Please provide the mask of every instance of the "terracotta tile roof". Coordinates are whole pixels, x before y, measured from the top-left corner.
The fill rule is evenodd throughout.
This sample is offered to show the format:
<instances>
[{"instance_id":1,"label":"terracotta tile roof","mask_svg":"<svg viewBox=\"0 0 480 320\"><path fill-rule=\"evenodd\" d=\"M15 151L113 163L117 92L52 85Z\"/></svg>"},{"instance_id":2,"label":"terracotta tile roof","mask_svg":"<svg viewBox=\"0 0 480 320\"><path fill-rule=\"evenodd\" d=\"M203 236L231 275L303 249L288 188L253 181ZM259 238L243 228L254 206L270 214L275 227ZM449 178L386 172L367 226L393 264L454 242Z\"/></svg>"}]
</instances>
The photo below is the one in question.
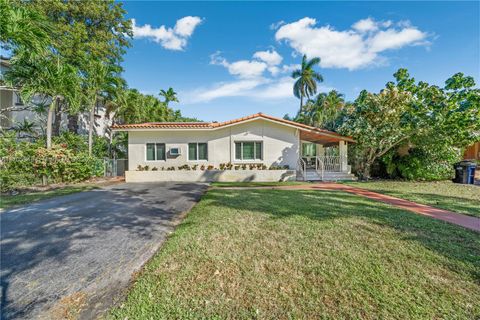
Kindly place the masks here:
<instances>
[{"instance_id":1,"label":"terracotta tile roof","mask_svg":"<svg viewBox=\"0 0 480 320\"><path fill-rule=\"evenodd\" d=\"M148 123L133 124L115 125L111 128L115 130L128 129L145 129L168 128L174 129L191 128L213 128L211 123L205 122L152 122Z\"/></svg>"},{"instance_id":2,"label":"terracotta tile roof","mask_svg":"<svg viewBox=\"0 0 480 320\"><path fill-rule=\"evenodd\" d=\"M345 137L337 133L296 122L260 113L255 114L236 119L223 122L157 122L136 124L114 125L111 129L121 131L131 129L214 129L258 118L262 118L289 125L315 132L347 139L345 140L353 141L352 137Z\"/></svg>"}]
</instances>

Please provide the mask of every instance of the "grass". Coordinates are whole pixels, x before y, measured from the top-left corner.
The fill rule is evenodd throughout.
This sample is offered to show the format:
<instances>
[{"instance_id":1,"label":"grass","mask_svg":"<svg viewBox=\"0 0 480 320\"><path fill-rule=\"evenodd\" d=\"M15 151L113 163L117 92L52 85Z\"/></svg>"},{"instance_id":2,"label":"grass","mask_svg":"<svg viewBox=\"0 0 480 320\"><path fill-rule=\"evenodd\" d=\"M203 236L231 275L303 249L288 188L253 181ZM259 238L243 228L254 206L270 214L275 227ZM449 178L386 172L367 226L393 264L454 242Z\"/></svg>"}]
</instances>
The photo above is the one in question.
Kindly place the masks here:
<instances>
[{"instance_id":1,"label":"grass","mask_svg":"<svg viewBox=\"0 0 480 320\"><path fill-rule=\"evenodd\" d=\"M211 183L211 186L216 187L261 187L282 186L297 185L308 184L308 182L294 181L285 181L283 182L215 182Z\"/></svg>"},{"instance_id":2,"label":"grass","mask_svg":"<svg viewBox=\"0 0 480 320\"><path fill-rule=\"evenodd\" d=\"M412 201L472 216L480 217L480 186L457 184L450 181L430 182L414 182L392 181L375 181L371 182L350 182L346 184L355 186L390 195Z\"/></svg>"},{"instance_id":3,"label":"grass","mask_svg":"<svg viewBox=\"0 0 480 320\"><path fill-rule=\"evenodd\" d=\"M77 185L73 186L68 186L56 189L45 191L37 191L33 192L21 193L14 195L0 195L0 208L5 209L13 206L27 204L41 200L64 195L90 190L96 188L95 186L91 185Z\"/></svg>"},{"instance_id":4,"label":"grass","mask_svg":"<svg viewBox=\"0 0 480 320\"><path fill-rule=\"evenodd\" d=\"M125 301L110 312L107 318L114 319L398 319L478 319L480 312L480 240L478 233L351 194L336 191L286 190L236 190L212 189L200 201L138 276Z\"/></svg>"}]
</instances>

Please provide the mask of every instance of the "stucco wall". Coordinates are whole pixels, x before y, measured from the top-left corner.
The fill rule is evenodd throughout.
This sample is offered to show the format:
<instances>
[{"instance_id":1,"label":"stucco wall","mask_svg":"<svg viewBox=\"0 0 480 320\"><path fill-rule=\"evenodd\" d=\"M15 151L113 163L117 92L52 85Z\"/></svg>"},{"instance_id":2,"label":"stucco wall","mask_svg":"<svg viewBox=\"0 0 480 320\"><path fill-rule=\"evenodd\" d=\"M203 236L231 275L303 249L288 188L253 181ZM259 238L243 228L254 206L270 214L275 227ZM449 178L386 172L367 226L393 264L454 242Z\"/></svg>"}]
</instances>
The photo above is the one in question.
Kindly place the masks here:
<instances>
[{"instance_id":1,"label":"stucco wall","mask_svg":"<svg viewBox=\"0 0 480 320\"><path fill-rule=\"evenodd\" d=\"M298 157L299 143L297 129L275 123L262 119L252 121L212 131L193 130L183 131L132 131L128 133L129 147L128 154L130 171L134 171L140 165L160 168L173 166L177 167L186 164L191 166L195 164L211 164L218 168L219 164L230 162L234 164L249 163L262 163L269 167L273 165L288 165L291 169L295 169ZM236 141L263 141L263 161L237 161L234 154ZM194 142L208 142L208 161L188 161L188 144ZM146 161L146 143L166 143L167 159L163 161ZM171 156L168 151L173 147L179 147L182 155L176 156Z\"/></svg>"},{"instance_id":2,"label":"stucco wall","mask_svg":"<svg viewBox=\"0 0 480 320\"><path fill-rule=\"evenodd\" d=\"M248 181L261 182L290 181L296 180L296 171L292 170L216 170L211 170L203 171L199 170L193 171L185 171L126 171L125 182L149 182L170 181L193 182L211 182L215 181L224 182L244 182Z\"/></svg>"}]
</instances>

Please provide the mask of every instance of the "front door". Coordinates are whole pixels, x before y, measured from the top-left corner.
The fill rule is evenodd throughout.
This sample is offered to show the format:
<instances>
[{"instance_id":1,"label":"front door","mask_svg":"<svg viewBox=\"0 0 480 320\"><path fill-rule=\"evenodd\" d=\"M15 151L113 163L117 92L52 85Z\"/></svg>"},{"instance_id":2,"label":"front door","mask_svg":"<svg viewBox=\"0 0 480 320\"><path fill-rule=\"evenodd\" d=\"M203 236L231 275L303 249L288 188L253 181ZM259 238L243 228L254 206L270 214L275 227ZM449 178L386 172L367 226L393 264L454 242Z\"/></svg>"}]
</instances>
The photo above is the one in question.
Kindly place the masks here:
<instances>
[{"instance_id":1,"label":"front door","mask_svg":"<svg viewBox=\"0 0 480 320\"><path fill-rule=\"evenodd\" d=\"M316 149L316 145L315 143L307 142L303 142L302 145L302 157L305 162L306 162L308 168L309 167L314 167L315 165Z\"/></svg>"}]
</instances>

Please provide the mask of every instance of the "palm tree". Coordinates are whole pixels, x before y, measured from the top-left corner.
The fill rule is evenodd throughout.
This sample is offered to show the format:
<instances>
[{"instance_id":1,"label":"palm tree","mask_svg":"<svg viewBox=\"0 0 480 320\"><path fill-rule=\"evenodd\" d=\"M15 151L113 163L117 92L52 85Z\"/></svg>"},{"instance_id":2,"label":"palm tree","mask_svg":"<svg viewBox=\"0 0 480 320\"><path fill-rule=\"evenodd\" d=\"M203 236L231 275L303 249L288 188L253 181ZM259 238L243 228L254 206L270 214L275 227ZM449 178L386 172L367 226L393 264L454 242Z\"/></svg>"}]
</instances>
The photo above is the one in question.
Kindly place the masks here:
<instances>
[{"instance_id":1,"label":"palm tree","mask_svg":"<svg viewBox=\"0 0 480 320\"><path fill-rule=\"evenodd\" d=\"M335 121L337 120L338 116L341 111L345 106L345 102L344 95L335 90L331 90L326 96L324 102L324 107L325 117L323 125L326 129L333 130L335 126Z\"/></svg>"},{"instance_id":2,"label":"palm tree","mask_svg":"<svg viewBox=\"0 0 480 320\"><path fill-rule=\"evenodd\" d=\"M301 65L301 68L296 70L292 72L292 78L296 79L295 84L294 82L293 92L296 97L300 99L300 107L299 112L301 112L304 97L308 98L313 95L317 92L317 82L322 82L323 80L322 75L314 70L314 66L320 64L320 58L315 57L310 60L307 60L307 56L304 54Z\"/></svg>"},{"instance_id":3,"label":"palm tree","mask_svg":"<svg viewBox=\"0 0 480 320\"><path fill-rule=\"evenodd\" d=\"M118 75L119 69L115 66L91 59L87 67L87 73L84 82L84 98L89 110L89 119L88 142L88 151L90 156L92 155L93 143L93 132L95 120L95 110L98 104L101 102L105 103L106 98L109 92L113 92L115 87L122 83Z\"/></svg>"},{"instance_id":4,"label":"palm tree","mask_svg":"<svg viewBox=\"0 0 480 320\"><path fill-rule=\"evenodd\" d=\"M2 0L0 3L0 32L0 41L10 49L20 47L29 49L31 54L42 52L46 49L51 42L49 34L52 32L52 27L47 18L38 12L27 7L24 3L10 0Z\"/></svg>"},{"instance_id":5,"label":"palm tree","mask_svg":"<svg viewBox=\"0 0 480 320\"><path fill-rule=\"evenodd\" d=\"M344 108L345 104L344 95L334 90L333 90L328 93L319 93L315 99L309 99L305 104L296 119L296 121L317 127L330 129L330 130L334 129L334 125L340 111Z\"/></svg>"},{"instance_id":6,"label":"palm tree","mask_svg":"<svg viewBox=\"0 0 480 320\"><path fill-rule=\"evenodd\" d=\"M35 135L35 123L26 119L23 119L23 122L18 122L14 125L13 129L20 137L27 136L29 137Z\"/></svg>"},{"instance_id":7,"label":"palm tree","mask_svg":"<svg viewBox=\"0 0 480 320\"><path fill-rule=\"evenodd\" d=\"M174 102L179 102L178 97L177 99L177 94L171 87L166 91L162 89L162 91L161 89L159 95L164 97L165 99L164 104L168 107L169 102L173 101Z\"/></svg>"},{"instance_id":8,"label":"palm tree","mask_svg":"<svg viewBox=\"0 0 480 320\"><path fill-rule=\"evenodd\" d=\"M11 68L6 74L6 80L11 85L20 88L20 92L24 101L29 101L35 95L41 96L50 100L50 104L48 108L48 112L46 130L46 145L47 149L51 149L52 139L52 130L53 116L55 109L55 102L61 101L69 104L72 110L80 106L79 99L80 95L79 78L77 69L61 60L60 56L55 56L51 54L45 55L32 55L28 49L22 49L17 51L15 56L12 59Z\"/></svg>"}]
</instances>

